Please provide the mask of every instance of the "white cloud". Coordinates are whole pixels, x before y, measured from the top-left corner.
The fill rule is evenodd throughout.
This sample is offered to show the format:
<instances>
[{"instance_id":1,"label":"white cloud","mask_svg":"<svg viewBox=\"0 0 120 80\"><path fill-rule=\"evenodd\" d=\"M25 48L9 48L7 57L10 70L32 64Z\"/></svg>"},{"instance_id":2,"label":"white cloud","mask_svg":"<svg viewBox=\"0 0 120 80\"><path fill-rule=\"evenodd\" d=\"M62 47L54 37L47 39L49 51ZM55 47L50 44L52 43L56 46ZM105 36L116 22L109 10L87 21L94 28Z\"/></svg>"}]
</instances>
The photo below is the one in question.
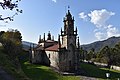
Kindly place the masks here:
<instances>
[{"instance_id":1,"label":"white cloud","mask_svg":"<svg viewBox=\"0 0 120 80\"><path fill-rule=\"evenodd\" d=\"M114 25L108 25L107 32L107 37L118 36L120 36L120 34L117 28L115 27L112 26Z\"/></svg>"},{"instance_id":2,"label":"white cloud","mask_svg":"<svg viewBox=\"0 0 120 80\"><path fill-rule=\"evenodd\" d=\"M110 12L105 9L101 9L103 10L98 10L90 11L92 12L87 15L90 17L90 22L94 24L95 25L97 25L95 26L99 28L100 27L105 27L107 19L108 20L112 15L116 15L115 14L114 12Z\"/></svg>"},{"instance_id":3,"label":"white cloud","mask_svg":"<svg viewBox=\"0 0 120 80\"><path fill-rule=\"evenodd\" d=\"M117 37L120 36L120 33L118 29L112 25L108 25L107 27L102 29L100 28L94 30L95 36L98 40L101 40L106 39L110 37L115 36Z\"/></svg>"},{"instance_id":4,"label":"white cloud","mask_svg":"<svg viewBox=\"0 0 120 80\"><path fill-rule=\"evenodd\" d=\"M58 1L56 0L51 0L56 3Z\"/></svg>"},{"instance_id":5,"label":"white cloud","mask_svg":"<svg viewBox=\"0 0 120 80\"><path fill-rule=\"evenodd\" d=\"M106 34L102 32L96 32L95 35L95 37L99 40L105 39L106 38Z\"/></svg>"},{"instance_id":6,"label":"white cloud","mask_svg":"<svg viewBox=\"0 0 120 80\"><path fill-rule=\"evenodd\" d=\"M99 40L101 40L114 36L120 36L120 32L119 31L116 27L112 25L107 22L110 18L111 16L115 15L115 13L111 11L109 11L105 9L100 9L102 10L94 10L89 13L88 13L86 16L84 12L79 13L79 17L84 20L84 19L88 19L86 20L88 21L95 25L96 28L92 31L95 33L95 37Z\"/></svg>"},{"instance_id":7,"label":"white cloud","mask_svg":"<svg viewBox=\"0 0 120 80\"><path fill-rule=\"evenodd\" d=\"M86 13L82 12L80 14L79 12L79 17L82 19L86 21L88 16L84 14Z\"/></svg>"}]
</instances>

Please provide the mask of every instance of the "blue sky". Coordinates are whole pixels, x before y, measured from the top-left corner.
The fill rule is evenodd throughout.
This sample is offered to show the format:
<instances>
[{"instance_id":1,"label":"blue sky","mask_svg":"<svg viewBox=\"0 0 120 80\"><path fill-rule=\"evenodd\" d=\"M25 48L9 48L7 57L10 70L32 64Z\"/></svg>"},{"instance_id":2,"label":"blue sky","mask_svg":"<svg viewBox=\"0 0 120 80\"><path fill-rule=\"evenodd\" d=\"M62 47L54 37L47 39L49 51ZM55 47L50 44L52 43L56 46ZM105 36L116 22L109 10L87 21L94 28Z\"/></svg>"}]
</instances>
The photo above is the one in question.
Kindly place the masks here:
<instances>
[{"instance_id":1,"label":"blue sky","mask_svg":"<svg viewBox=\"0 0 120 80\"><path fill-rule=\"evenodd\" d=\"M22 33L23 39L24 41L28 41L37 43L39 38L39 35L44 35L42 34L46 33L46 37L49 30L53 36L54 34L56 41L59 33L60 35L60 30L62 26L63 29L63 18L65 15L67 11L67 7L69 4L71 14L74 16L75 20L75 26L77 26L81 44L85 44L100 40L103 40L108 38L112 36L120 36L120 10L119 6L120 0L28 0L21 0L23 1L19 2L19 8L23 10L23 13L16 16L15 17L13 22L6 23L2 21L0 21L0 31L3 30L7 30L10 28L17 29ZM0 14L3 14L3 16L12 15L14 11L12 12L8 10L2 10L2 8L0 8Z\"/></svg>"}]
</instances>

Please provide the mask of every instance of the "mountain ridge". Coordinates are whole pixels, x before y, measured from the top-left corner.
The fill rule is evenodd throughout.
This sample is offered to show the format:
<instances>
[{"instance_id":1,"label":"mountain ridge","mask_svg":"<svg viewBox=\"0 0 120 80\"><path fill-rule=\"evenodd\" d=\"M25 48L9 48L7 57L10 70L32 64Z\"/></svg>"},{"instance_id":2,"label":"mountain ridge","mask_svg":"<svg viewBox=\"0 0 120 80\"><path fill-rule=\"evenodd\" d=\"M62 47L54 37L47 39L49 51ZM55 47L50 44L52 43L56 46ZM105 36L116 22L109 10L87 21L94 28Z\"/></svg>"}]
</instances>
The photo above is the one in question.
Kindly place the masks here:
<instances>
[{"instance_id":1,"label":"mountain ridge","mask_svg":"<svg viewBox=\"0 0 120 80\"><path fill-rule=\"evenodd\" d=\"M22 48L25 50L29 50L30 48L30 44L32 48L34 43L34 47L37 46L37 44L32 42L24 41L22 41Z\"/></svg>"},{"instance_id":2,"label":"mountain ridge","mask_svg":"<svg viewBox=\"0 0 120 80\"><path fill-rule=\"evenodd\" d=\"M101 49L105 46L114 47L119 41L120 43L120 37L116 37L114 36L112 37L111 37L105 40L101 41L97 41L89 44L81 45L82 48L87 51L92 50L90 49L94 48L96 53L98 51Z\"/></svg>"},{"instance_id":3,"label":"mountain ridge","mask_svg":"<svg viewBox=\"0 0 120 80\"><path fill-rule=\"evenodd\" d=\"M105 40L100 41L96 41L92 43L88 44L81 45L82 48L87 51L92 50L90 49L94 48L96 53L98 51L101 49L105 46L114 47L119 41L120 43L120 37L116 37L115 36L111 37ZM28 50L30 48L30 44L32 48L34 43L34 47L37 46L37 44L32 42L24 41L22 41L23 49Z\"/></svg>"}]
</instances>

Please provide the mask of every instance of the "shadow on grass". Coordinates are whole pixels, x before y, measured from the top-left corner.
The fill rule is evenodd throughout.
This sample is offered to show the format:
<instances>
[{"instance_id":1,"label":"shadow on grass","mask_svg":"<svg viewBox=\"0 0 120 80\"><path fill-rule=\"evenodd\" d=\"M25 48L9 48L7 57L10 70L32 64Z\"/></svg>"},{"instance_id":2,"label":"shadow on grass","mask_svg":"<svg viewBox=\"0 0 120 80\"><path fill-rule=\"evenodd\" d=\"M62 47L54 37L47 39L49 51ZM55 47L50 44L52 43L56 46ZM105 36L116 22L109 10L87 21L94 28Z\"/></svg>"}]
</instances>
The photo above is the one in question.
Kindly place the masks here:
<instances>
[{"instance_id":1,"label":"shadow on grass","mask_svg":"<svg viewBox=\"0 0 120 80\"><path fill-rule=\"evenodd\" d=\"M105 79L106 79L106 73L110 73L110 79L115 80L117 80L117 78L120 78L120 71L110 70L109 72L109 69L104 68L100 68L94 65L89 64L85 63L81 63L80 66L82 71L83 69L84 73L80 75L82 75L85 76L98 78Z\"/></svg>"},{"instance_id":2,"label":"shadow on grass","mask_svg":"<svg viewBox=\"0 0 120 80\"><path fill-rule=\"evenodd\" d=\"M26 75L33 80L57 80L58 78L57 74L50 69L49 67L37 65L26 63L25 62L22 66L23 69Z\"/></svg>"}]
</instances>

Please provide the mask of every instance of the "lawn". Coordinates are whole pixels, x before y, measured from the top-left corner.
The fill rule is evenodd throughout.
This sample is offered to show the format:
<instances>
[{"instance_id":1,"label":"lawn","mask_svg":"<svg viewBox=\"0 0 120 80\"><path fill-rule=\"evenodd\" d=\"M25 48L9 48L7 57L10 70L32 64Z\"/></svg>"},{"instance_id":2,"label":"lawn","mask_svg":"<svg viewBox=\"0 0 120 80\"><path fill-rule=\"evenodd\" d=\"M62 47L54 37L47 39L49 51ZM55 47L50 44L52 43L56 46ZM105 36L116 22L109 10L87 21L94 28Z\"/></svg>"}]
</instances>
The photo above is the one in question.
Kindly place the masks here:
<instances>
[{"instance_id":1,"label":"lawn","mask_svg":"<svg viewBox=\"0 0 120 80\"><path fill-rule=\"evenodd\" d=\"M29 62L22 62L22 68L25 73L30 79L35 80L80 80L80 77L70 76L61 76L60 74L56 73L49 67L41 65L30 64Z\"/></svg>"},{"instance_id":2,"label":"lawn","mask_svg":"<svg viewBox=\"0 0 120 80\"><path fill-rule=\"evenodd\" d=\"M83 70L84 70L86 74L84 74L84 76L93 77L101 79L106 79L106 73L109 72L110 74L110 80L117 80L117 78L120 78L120 71L118 71L110 69L110 70L106 68L100 68L94 65L83 63L80 64L80 65Z\"/></svg>"},{"instance_id":3,"label":"lawn","mask_svg":"<svg viewBox=\"0 0 120 80\"><path fill-rule=\"evenodd\" d=\"M49 67L41 65L29 64L31 63L29 63L27 58L24 58L27 60L22 60L21 62L22 68L24 72L30 79L35 80L83 80L81 79L79 78L81 77L71 76L63 76L55 72ZM106 80L106 73L109 72L111 76L110 79L111 80L117 80L117 78L120 78L120 71L112 70L111 68L110 72L107 68L100 68L94 65L89 64L85 63L80 63L80 68L81 66L82 71L84 71L84 74L80 75L83 76L92 77L102 80Z\"/></svg>"},{"instance_id":4,"label":"lawn","mask_svg":"<svg viewBox=\"0 0 120 80\"><path fill-rule=\"evenodd\" d=\"M55 72L49 67L41 65L30 64L28 61L23 61L22 64L22 68L25 73L30 79L35 80L80 80L80 77L72 76L63 76ZM120 71L112 70L111 68L110 72L109 69L105 68L100 68L94 65L83 63L80 64L82 70L83 69L85 72L86 73L81 76L94 77L100 80L104 80L106 79L106 75L105 74L109 71L110 75L111 75L110 80L117 80L117 78L120 78Z\"/></svg>"}]
</instances>

